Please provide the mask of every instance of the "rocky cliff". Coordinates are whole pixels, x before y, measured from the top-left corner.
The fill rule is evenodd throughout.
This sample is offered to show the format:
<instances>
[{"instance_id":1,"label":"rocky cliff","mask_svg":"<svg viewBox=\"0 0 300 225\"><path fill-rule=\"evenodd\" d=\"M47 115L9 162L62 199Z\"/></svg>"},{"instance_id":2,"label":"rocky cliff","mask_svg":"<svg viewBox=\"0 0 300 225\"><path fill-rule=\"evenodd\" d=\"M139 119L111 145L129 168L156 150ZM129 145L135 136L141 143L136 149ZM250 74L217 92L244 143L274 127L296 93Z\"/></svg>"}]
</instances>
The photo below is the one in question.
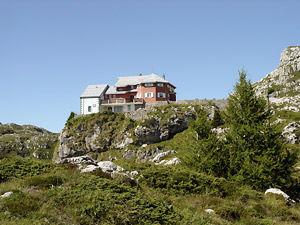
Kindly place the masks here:
<instances>
[{"instance_id":1,"label":"rocky cliff","mask_svg":"<svg viewBox=\"0 0 300 225\"><path fill-rule=\"evenodd\" d=\"M23 126L11 123L9 124L0 124L0 155L17 155L23 157L33 157L41 159L51 159L53 155L54 146L57 141L58 134L52 133L42 128L30 125L23 125Z\"/></svg>"},{"instance_id":2,"label":"rocky cliff","mask_svg":"<svg viewBox=\"0 0 300 225\"><path fill-rule=\"evenodd\" d=\"M83 155L92 152L103 152L112 149L122 149L132 145L140 146L144 144L151 144L167 140L171 138L177 133L187 129L189 122L195 119L195 110L192 106L186 105L177 105L171 104L158 107L155 107L150 110L146 109L146 114L141 113L145 109L140 109L135 113L144 115L138 117L142 120L135 120L131 118L136 118L135 114L125 115L121 113L110 113L106 112L98 114L83 116L71 119L59 136L59 145L55 159L58 161L64 158Z\"/></svg>"},{"instance_id":3,"label":"rocky cliff","mask_svg":"<svg viewBox=\"0 0 300 225\"><path fill-rule=\"evenodd\" d=\"M280 63L278 67L264 78L254 84L256 88L258 95L266 97L269 93L269 99L271 103L275 104L278 108L291 111L298 112L300 107L300 93L299 95L300 87L300 46L293 46L291 47L287 47L281 54Z\"/></svg>"}]
</instances>

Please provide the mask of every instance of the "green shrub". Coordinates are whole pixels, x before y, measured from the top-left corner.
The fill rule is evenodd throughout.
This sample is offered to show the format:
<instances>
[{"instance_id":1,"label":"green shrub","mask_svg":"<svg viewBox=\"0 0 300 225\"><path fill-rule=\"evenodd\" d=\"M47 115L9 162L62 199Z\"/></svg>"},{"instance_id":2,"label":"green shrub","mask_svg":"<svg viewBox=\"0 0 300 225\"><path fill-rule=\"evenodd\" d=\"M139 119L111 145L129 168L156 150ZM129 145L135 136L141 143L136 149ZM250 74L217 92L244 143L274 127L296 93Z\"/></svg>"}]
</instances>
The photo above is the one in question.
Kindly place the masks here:
<instances>
[{"instance_id":1,"label":"green shrub","mask_svg":"<svg viewBox=\"0 0 300 225\"><path fill-rule=\"evenodd\" d=\"M0 199L0 218L2 217L1 213L5 212L9 213L5 215L13 218L14 216L21 217L25 217L29 215L27 214L34 212L38 210L41 204L40 203L37 199L34 199L27 195L21 192L15 192L8 198Z\"/></svg>"},{"instance_id":2,"label":"green shrub","mask_svg":"<svg viewBox=\"0 0 300 225\"><path fill-rule=\"evenodd\" d=\"M53 168L53 165L44 162L26 158L14 157L12 158L5 158L0 161L0 182L1 182L5 181L14 177L19 178L26 176L32 176L40 174L49 171Z\"/></svg>"},{"instance_id":3,"label":"green shrub","mask_svg":"<svg viewBox=\"0 0 300 225\"><path fill-rule=\"evenodd\" d=\"M72 208L77 208L72 213L75 215L68 215L81 224L92 224L100 222L111 224L175 224L180 220L180 216L176 213L174 211L172 207L160 199L147 198L140 193L127 186L119 185L109 180L92 175L82 175L81 177L73 182L69 190L62 190L56 197L56 204L62 206L66 205Z\"/></svg>"},{"instance_id":4,"label":"green shrub","mask_svg":"<svg viewBox=\"0 0 300 225\"><path fill-rule=\"evenodd\" d=\"M45 189L63 184L64 180L64 179L56 175L42 175L44 176L39 175L41 176L36 176L27 178L24 183L29 186L38 187L41 189Z\"/></svg>"},{"instance_id":5,"label":"green shrub","mask_svg":"<svg viewBox=\"0 0 300 225\"><path fill-rule=\"evenodd\" d=\"M140 173L144 176L140 180L141 183L145 183L146 185L164 193L173 194L198 194L203 193L215 196L226 197L224 196L232 195L236 190L236 186L232 183L225 180L226 179L219 178L201 173L199 173L186 169L182 168L166 167L161 167L158 166L154 167L150 167Z\"/></svg>"}]
</instances>

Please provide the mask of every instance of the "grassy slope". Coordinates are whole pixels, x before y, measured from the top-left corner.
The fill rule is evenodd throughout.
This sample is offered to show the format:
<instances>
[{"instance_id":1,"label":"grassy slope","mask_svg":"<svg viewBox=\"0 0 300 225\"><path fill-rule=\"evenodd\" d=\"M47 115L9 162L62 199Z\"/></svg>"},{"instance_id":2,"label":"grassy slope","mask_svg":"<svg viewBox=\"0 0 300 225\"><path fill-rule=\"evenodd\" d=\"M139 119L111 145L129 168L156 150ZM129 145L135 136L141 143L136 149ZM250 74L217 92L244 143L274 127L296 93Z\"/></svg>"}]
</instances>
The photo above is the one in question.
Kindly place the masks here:
<instances>
[{"instance_id":1,"label":"grassy slope","mask_svg":"<svg viewBox=\"0 0 300 225\"><path fill-rule=\"evenodd\" d=\"M134 164L135 168L145 177L139 179L138 184L133 184L121 179L110 180L103 173L81 174L71 165L54 165L33 161L29 159L5 159L0 162L0 167L9 168L13 165L20 165L12 169L18 173L10 173L9 169L1 173L0 194L10 191L15 192L8 198L0 199L0 224L7 224L300 224L300 213L298 204L288 204L281 196L273 195L264 195L245 186L240 186L222 179L195 172L179 166L168 167L156 166L149 163L139 164ZM209 215L203 211L209 208L214 209L215 213Z\"/></svg>"},{"instance_id":2,"label":"grassy slope","mask_svg":"<svg viewBox=\"0 0 300 225\"><path fill-rule=\"evenodd\" d=\"M279 195L265 195L261 192L253 190L249 187L238 185L225 179L215 177L200 173L182 165L172 166L157 166L152 163L137 163L134 158L127 160L122 157L124 150L111 149L97 154L98 160L107 160L111 157L117 158L115 163L129 170L137 170L142 176L134 184L120 178L112 180L102 173L81 174L71 165L53 165L27 159L12 158L0 161L0 195L8 191L15 192L10 198L0 199L0 224L300 224L300 218L299 203L293 204L287 202ZM179 158L184 157L186 149L195 148L195 132L189 127L187 130L177 134L170 140L146 146L148 150L158 148L166 150L176 150ZM78 128L87 118L79 118L71 125ZM124 119L118 117L121 122L116 130L124 130ZM204 210L209 208L216 211L212 214L207 214ZM139 146L129 146L130 149L139 150ZM88 127L92 124L91 119L87 121ZM299 149L297 145L292 147Z\"/></svg>"}]
</instances>

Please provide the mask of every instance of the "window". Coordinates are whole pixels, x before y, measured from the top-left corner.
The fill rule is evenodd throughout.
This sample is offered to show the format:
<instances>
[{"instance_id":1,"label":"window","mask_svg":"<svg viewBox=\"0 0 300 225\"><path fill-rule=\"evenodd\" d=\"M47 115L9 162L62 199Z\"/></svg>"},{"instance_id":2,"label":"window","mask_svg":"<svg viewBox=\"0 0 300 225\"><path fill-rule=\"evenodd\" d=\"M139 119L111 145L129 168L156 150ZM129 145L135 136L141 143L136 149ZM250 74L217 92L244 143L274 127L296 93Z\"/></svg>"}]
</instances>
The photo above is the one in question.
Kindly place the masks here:
<instances>
[{"instance_id":1,"label":"window","mask_svg":"<svg viewBox=\"0 0 300 225\"><path fill-rule=\"evenodd\" d=\"M153 98L153 93L151 92L147 93L145 93L145 97L148 98Z\"/></svg>"},{"instance_id":2,"label":"window","mask_svg":"<svg viewBox=\"0 0 300 225\"><path fill-rule=\"evenodd\" d=\"M153 85L153 83L145 83L145 85L143 86L148 87L152 87Z\"/></svg>"},{"instance_id":3,"label":"window","mask_svg":"<svg viewBox=\"0 0 300 225\"><path fill-rule=\"evenodd\" d=\"M88 112L91 112L92 111L92 107L90 106L88 106Z\"/></svg>"},{"instance_id":4,"label":"window","mask_svg":"<svg viewBox=\"0 0 300 225\"><path fill-rule=\"evenodd\" d=\"M164 94L166 93L158 92L158 98L165 98L166 95Z\"/></svg>"},{"instance_id":5,"label":"window","mask_svg":"<svg viewBox=\"0 0 300 225\"><path fill-rule=\"evenodd\" d=\"M116 95L113 95L113 98L116 98Z\"/></svg>"},{"instance_id":6,"label":"window","mask_svg":"<svg viewBox=\"0 0 300 225\"><path fill-rule=\"evenodd\" d=\"M137 98L141 98L141 93L138 93L137 96Z\"/></svg>"},{"instance_id":7,"label":"window","mask_svg":"<svg viewBox=\"0 0 300 225\"><path fill-rule=\"evenodd\" d=\"M127 111L131 111L131 105L128 105L127 107Z\"/></svg>"},{"instance_id":8,"label":"window","mask_svg":"<svg viewBox=\"0 0 300 225\"><path fill-rule=\"evenodd\" d=\"M114 112L123 112L123 106L115 106L114 108Z\"/></svg>"},{"instance_id":9,"label":"window","mask_svg":"<svg viewBox=\"0 0 300 225\"><path fill-rule=\"evenodd\" d=\"M135 86L131 85L131 89L134 89L134 87Z\"/></svg>"},{"instance_id":10,"label":"window","mask_svg":"<svg viewBox=\"0 0 300 225\"><path fill-rule=\"evenodd\" d=\"M158 83L157 86L159 87L163 87L163 83Z\"/></svg>"}]
</instances>

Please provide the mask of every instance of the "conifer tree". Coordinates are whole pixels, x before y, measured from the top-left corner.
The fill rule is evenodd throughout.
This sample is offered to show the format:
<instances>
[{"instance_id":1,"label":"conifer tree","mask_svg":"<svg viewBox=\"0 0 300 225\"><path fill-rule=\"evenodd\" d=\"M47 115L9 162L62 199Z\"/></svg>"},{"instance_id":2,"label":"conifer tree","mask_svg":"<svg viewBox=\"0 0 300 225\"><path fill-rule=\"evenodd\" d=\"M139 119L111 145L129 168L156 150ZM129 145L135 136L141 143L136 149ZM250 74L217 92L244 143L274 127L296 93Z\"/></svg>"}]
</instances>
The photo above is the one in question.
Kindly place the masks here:
<instances>
[{"instance_id":1,"label":"conifer tree","mask_svg":"<svg viewBox=\"0 0 300 225\"><path fill-rule=\"evenodd\" d=\"M219 108L215 106L214 117L213 115L212 123L212 127L214 128L218 128L216 127L220 126L224 124L223 118L222 120L221 114Z\"/></svg>"},{"instance_id":2,"label":"conifer tree","mask_svg":"<svg viewBox=\"0 0 300 225\"><path fill-rule=\"evenodd\" d=\"M265 100L255 95L254 89L247 77L246 71L242 70L239 74L239 79L235 86L234 93L229 96L225 115L225 119L230 128L226 135L226 147L228 150L229 163L228 168L228 177L245 184L247 184L259 189L270 187L281 187L287 183L291 178L292 167L295 163L296 157L286 149L280 137L280 133L269 123L271 115L268 105Z\"/></svg>"},{"instance_id":3,"label":"conifer tree","mask_svg":"<svg viewBox=\"0 0 300 225\"><path fill-rule=\"evenodd\" d=\"M196 107L196 113L197 111L196 119L191 126L192 129L195 136L194 141L195 145L186 152L185 156L181 159L183 164L200 172L205 172L205 173L220 177L224 177L227 173L227 164L228 159L227 154L224 153L225 148L220 147L221 143L218 139L216 134L212 132L212 122L208 118L208 112L204 109L200 107Z\"/></svg>"}]
</instances>

